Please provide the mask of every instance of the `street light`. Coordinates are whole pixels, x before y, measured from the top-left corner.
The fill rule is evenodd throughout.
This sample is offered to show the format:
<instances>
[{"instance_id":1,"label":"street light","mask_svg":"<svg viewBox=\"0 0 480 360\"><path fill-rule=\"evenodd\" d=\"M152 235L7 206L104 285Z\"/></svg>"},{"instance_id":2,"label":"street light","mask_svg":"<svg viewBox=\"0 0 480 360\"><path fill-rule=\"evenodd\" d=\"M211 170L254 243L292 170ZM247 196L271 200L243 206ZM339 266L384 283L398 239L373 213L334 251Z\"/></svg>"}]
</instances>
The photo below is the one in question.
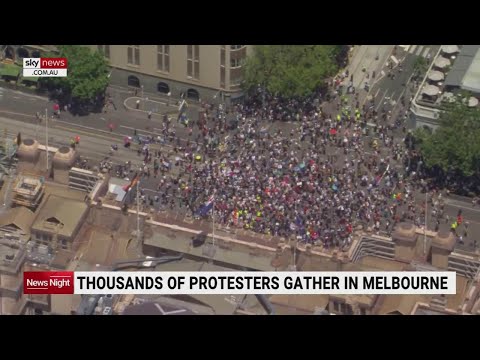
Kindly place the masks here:
<instances>
[{"instance_id":1,"label":"street light","mask_svg":"<svg viewBox=\"0 0 480 360\"><path fill-rule=\"evenodd\" d=\"M49 155L48 136L48 111L49 110L45 109L45 117L46 135L46 165L47 177L48 179L49 163Z\"/></svg>"}]
</instances>

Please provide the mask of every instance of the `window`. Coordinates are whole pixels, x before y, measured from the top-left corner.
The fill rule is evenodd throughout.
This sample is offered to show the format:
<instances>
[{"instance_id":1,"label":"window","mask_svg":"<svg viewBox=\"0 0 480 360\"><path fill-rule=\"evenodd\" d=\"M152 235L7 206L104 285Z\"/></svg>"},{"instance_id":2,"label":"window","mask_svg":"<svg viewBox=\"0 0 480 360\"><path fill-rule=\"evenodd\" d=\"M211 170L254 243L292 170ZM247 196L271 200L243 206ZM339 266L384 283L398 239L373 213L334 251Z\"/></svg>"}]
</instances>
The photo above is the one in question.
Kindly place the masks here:
<instances>
[{"instance_id":1,"label":"window","mask_svg":"<svg viewBox=\"0 0 480 360\"><path fill-rule=\"evenodd\" d=\"M225 67L226 63L226 47L225 45L221 45L220 56L220 87L224 89L226 85L226 71Z\"/></svg>"},{"instance_id":2,"label":"window","mask_svg":"<svg viewBox=\"0 0 480 360\"><path fill-rule=\"evenodd\" d=\"M199 45L188 45L187 48L187 76L190 78L199 79L199 73L200 69L199 60Z\"/></svg>"},{"instance_id":3,"label":"window","mask_svg":"<svg viewBox=\"0 0 480 360\"><path fill-rule=\"evenodd\" d=\"M343 303L341 305L341 310L340 312L345 315L352 315L353 313L353 311L351 305Z\"/></svg>"},{"instance_id":4,"label":"window","mask_svg":"<svg viewBox=\"0 0 480 360\"><path fill-rule=\"evenodd\" d=\"M224 65L222 68L221 66L220 73L220 86L223 88L225 88L226 78L226 71Z\"/></svg>"},{"instance_id":5,"label":"window","mask_svg":"<svg viewBox=\"0 0 480 360\"><path fill-rule=\"evenodd\" d=\"M232 45L230 46L231 50L237 50L242 48L246 45Z\"/></svg>"},{"instance_id":6,"label":"window","mask_svg":"<svg viewBox=\"0 0 480 360\"><path fill-rule=\"evenodd\" d=\"M140 65L140 45L128 45L127 52L127 63L131 65Z\"/></svg>"},{"instance_id":7,"label":"window","mask_svg":"<svg viewBox=\"0 0 480 360\"><path fill-rule=\"evenodd\" d=\"M99 52L103 54L106 58L110 58L110 45L97 45L98 49Z\"/></svg>"},{"instance_id":8,"label":"window","mask_svg":"<svg viewBox=\"0 0 480 360\"><path fill-rule=\"evenodd\" d=\"M339 302L333 302L333 309L334 311L339 313L341 311L341 307Z\"/></svg>"},{"instance_id":9,"label":"window","mask_svg":"<svg viewBox=\"0 0 480 360\"><path fill-rule=\"evenodd\" d=\"M157 70L165 72L170 72L169 61L169 45L157 45Z\"/></svg>"},{"instance_id":10,"label":"window","mask_svg":"<svg viewBox=\"0 0 480 360\"><path fill-rule=\"evenodd\" d=\"M230 63L231 68L241 67L242 65L242 59L232 59L231 58Z\"/></svg>"}]
</instances>

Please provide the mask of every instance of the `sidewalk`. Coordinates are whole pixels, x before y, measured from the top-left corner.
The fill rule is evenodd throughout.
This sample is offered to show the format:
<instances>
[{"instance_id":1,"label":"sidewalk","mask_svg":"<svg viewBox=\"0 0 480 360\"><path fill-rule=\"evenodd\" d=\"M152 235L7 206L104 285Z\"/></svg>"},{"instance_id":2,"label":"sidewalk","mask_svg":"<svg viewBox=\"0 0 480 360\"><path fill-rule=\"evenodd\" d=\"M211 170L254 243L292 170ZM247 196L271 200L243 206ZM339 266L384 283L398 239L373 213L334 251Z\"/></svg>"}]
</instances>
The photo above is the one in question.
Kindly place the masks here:
<instances>
[{"instance_id":1,"label":"sidewalk","mask_svg":"<svg viewBox=\"0 0 480 360\"><path fill-rule=\"evenodd\" d=\"M139 112L142 113L147 113L151 111L153 115L164 115L165 113L169 115L178 114L178 105L175 103L171 103L153 100L152 100L147 97L143 99L139 97L129 97L124 100L124 106L126 110ZM139 102L139 108L137 108L137 102Z\"/></svg>"}]
</instances>

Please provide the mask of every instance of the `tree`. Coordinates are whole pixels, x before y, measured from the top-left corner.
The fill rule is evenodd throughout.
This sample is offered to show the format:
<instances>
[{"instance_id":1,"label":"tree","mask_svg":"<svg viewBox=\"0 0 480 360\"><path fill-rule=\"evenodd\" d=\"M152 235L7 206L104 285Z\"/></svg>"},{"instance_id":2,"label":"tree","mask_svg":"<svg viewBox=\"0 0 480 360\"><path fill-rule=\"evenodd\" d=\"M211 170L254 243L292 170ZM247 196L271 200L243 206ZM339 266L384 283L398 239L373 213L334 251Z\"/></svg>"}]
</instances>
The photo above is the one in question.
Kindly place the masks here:
<instances>
[{"instance_id":1,"label":"tree","mask_svg":"<svg viewBox=\"0 0 480 360\"><path fill-rule=\"evenodd\" d=\"M68 77L47 78L47 82L49 87L54 89L61 94L60 98L64 101L83 105L96 103L99 98L103 96L107 87L109 82L108 75L109 71L108 64L104 57L98 52L93 52L87 47L75 45L63 45L58 46L59 54L49 55L53 57L63 57L67 58L68 64Z\"/></svg>"},{"instance_id":2,"label":"tree","mask_svg":"<svg viewBox=\"0 0 480 360\"><path fill-rule=\"evenodd\" d=\"M430 168L435 167L442 169L445 173L452 172L456 172L463 176L467 177L480 174L480 108L469 108L467 102L469 97L462 97L453 103L446 105L445 111L442 111L440 118L440 127L432 134L424 130L417 130L415 134L416 140L425 162L426 166Z\"/></svg>"},{"instance_id":3,"label":"tree","mask_svg":"<svg viewBox=\"0 0 480 360\"><path fill-rule=\"evenodd\" d=\"M254 54L247 59L244 69L244 89L249 90L255 88L259 85L263 86L271 93L278 94L285 97L306 97L323 85L328 77L332 76L339 70L339 63L347 52L345 52L345 46L335 45L256 45L254 49Z\"/></svg>"}]
</instances>

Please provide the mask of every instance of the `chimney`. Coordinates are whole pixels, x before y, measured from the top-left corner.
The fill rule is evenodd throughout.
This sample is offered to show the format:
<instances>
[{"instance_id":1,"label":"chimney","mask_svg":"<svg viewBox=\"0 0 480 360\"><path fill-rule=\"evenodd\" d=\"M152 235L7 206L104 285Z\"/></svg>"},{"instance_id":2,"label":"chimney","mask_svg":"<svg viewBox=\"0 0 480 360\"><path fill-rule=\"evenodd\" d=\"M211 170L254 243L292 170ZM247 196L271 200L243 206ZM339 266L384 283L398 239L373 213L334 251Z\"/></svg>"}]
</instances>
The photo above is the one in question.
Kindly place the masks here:
<instances>
[{"instance_id":1,"label":"chimney","mask_svg":"<svg viewBox=\"0 0 480 360\"><path fill-rule=\"evenodd\" d=\"M414 258L417 239L417 235L415 231L415 226L410 223L399 223L396 227L392 237L395 244L395 260L406 262L411 262Z\"/></svg>"},{"instance_id":2,"label":"chimney","mask_svg":"<svg viewBox=\"0 0 480 360\"><path fill-rule=\"evenodd\" d=\"M436 236L433 238L431 247L432 249L432 265L440 269L448 270L448 257L452 252L455 246L455 240L454 235L450 232L438 232Z\"/></svg>"}]
</instances>

